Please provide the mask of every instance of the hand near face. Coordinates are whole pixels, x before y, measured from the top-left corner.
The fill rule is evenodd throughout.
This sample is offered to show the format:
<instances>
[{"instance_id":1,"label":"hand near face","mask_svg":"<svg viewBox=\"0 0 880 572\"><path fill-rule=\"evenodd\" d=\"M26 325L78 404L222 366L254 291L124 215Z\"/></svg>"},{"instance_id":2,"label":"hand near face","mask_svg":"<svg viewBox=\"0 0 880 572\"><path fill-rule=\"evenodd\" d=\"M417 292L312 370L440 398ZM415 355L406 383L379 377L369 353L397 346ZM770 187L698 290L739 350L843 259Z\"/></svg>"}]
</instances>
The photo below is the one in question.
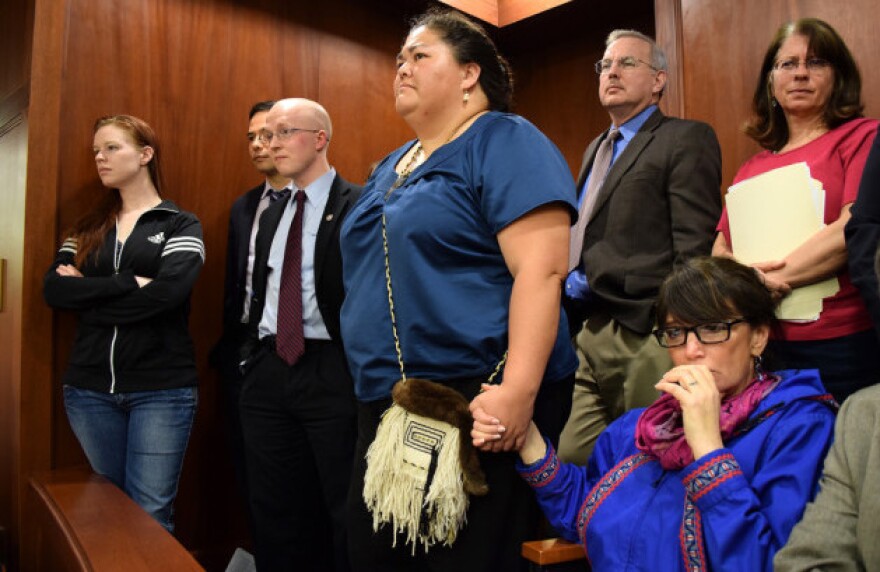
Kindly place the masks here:
<instances>
[{"instance_id":1,"label":"hand near face","mask_svg":"<svg viewBox=\"0 0 880 572\"><path fill-rule=\"evenodd\" d=\"M483 385L484 391L472 400L470 410L475 421L472 436L474 445L482 451L493 452L519 450L525 440L525 435L533 413L533 401L515 390L503 384L497 385Z\"/></svg>"},{"instance_id":2,"label":"hand near face","mask_svg":"<svg viewBox=\"0 0 880 572\"><path fill-rule=\"evenodd\" d=\"M654 387L659 390L672 395L681 405L685 437L696 459L723 447L720 429L720 409L721 397L712 374L705 365L681 365L669 370Z\"/></svg>"},{"instance_id":3,"label":"hand near face","mask_svg":"<svg viewBox=\"0 0 880 572\"><path fill-rule=\"evenodd\" d=\"M56 269L56 273L61 276L72 277L83 277L82 273L73 265L59 265Z\"/></svg>"}]
</instances>

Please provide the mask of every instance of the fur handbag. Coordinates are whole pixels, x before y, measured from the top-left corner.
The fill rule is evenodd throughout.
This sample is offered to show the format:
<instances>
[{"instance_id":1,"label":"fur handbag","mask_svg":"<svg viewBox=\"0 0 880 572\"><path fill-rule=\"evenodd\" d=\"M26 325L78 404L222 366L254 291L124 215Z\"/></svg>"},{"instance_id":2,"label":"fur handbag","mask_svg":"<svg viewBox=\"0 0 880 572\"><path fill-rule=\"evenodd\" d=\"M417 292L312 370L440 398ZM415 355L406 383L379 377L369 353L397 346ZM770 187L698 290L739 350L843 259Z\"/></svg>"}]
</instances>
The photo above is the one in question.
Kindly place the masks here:
<instances>
[{"instance_id":1,"label":"fur handbag","mask_svg":"<svg viewBox=\"0 0 880 572\"><path fill-rule=\"evenodd\" d=\"M374 530L387 523L391 524L395 538L401 532L414 551L419 542L427 549L437 543L451 545L464 524L469 495L486 495L488 488L476 452L468 436L472 421L467 402L460 393L443 385L422 379L409 378L396 383L392 392L394 403L384 414L375 438L367 453L367 468L363 493L366 504L373 516Z\"/></svg>"},{"instance_id":2,"label":"fur handbag","mask_svg":"<svg viewBox=\"0 0 880 572\"><path fill-rule=\"evenodd\" d=\"M486 495L488 488L476 451L469 437L472 420L468 402L462 394L441 384L426 380L406 377L394 311L384 214L382 215L383 241L385 252L386 282L391 320L401 377L392 390L393 404L383 415L374 440L366 453L367 467L364 479L363 500L373 516L374 531L386 524L392 525L395 545L398 533L403 534L413 553L420 542L426 551L434 544L452 545L465 522L470 495ZM488 380L490 384L501 370L506 360L506 353Z\"/></svg>"}]
</instances>

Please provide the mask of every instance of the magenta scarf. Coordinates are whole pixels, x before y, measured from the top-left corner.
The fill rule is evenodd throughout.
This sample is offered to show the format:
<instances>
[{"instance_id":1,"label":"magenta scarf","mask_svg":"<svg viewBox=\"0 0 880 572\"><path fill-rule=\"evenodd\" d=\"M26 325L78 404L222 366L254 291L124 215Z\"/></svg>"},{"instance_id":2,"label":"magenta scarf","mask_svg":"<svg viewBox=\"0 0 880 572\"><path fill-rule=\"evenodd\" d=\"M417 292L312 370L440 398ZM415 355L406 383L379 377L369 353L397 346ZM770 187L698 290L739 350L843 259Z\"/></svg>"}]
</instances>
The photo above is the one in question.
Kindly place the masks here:
<instances>
[{"instance_id":1,"label":"magenta scarf","mask_svg":"<svg viewBox=\"0 0 880 572\"><path fill-rule=\"evenodd\" d=\"M688 465L694 461L693 453L685 438L680 403L671 395L665 393L641 414L637 422L635 439L637 448L657 459L665 470L678 470ZM720 410L720 430L722 439L725 443L740 424L748 418L763 398L773 390L780 381L779 376L762 374L749 384L742 393L732 397L722 399Z\"/></svg>"}]
</instances>

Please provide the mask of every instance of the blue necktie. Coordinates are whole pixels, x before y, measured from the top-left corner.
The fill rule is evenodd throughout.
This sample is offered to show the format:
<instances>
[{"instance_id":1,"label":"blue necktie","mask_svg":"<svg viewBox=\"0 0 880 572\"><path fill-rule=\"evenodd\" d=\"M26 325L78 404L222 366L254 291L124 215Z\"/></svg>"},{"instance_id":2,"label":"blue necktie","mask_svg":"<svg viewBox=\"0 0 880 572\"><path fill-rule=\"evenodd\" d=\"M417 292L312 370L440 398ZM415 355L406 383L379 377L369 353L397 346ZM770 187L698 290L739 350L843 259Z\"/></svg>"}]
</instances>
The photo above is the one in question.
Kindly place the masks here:
<instances>
[{"instance_id":1,"label":"blue necktie","mask_svg":"<svg viewBox=\"0 0 880 572\"><path fill-rule=\"evenodd\" d=\"M280 191L269 188L268 197L271 204L281 199L285 199L291 194L291 190L289 188L285 188Z\"/></svg>"}]
</instances>

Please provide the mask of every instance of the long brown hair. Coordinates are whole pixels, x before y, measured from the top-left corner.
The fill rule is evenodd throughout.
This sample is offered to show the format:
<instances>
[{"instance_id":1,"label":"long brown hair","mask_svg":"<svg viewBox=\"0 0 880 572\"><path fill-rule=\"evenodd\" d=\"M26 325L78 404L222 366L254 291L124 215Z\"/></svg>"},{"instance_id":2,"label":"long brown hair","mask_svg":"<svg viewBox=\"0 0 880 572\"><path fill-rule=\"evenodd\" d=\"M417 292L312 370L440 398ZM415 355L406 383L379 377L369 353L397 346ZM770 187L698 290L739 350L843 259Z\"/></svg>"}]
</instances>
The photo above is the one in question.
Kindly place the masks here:
<instances>
[{"instance_id":1,"label":"long brown hair","mask_svg":"<svg viewBox=\"0 0 880 572\"><path fill-rule=\"evenodd\" d=\"M789 137L788 126L781 106L774 104L770 79L777 53L786 39L793 35L802 35L808 39L808 56L822 58L830 63L835 75L834 87L824 110L824 121L828 129L833 129L848 121L862 116L861 87L860 74L854 59L841 36L826 22L813 18L804 18L782 26L777 32L764 57L752 103L753 117L744 127L745 133L766 149L776 151L784 147Z\"/></svg>"},{"instance_id":2,"label":"long brown hair","mask_svg":"<svg viewBox=\"0 0 880 572\"><path fill-rule=\"evenodd\" d=\"M101 200L97 206L74 224L68 235L77 240L77 253L75 257L75 264L80 269L90 255L96 255L108 232L114 225L122 206L121 198L118 189L111 189ZM162 191L162 182L158 141L154 131L145 121L131 115L113 115L99 118L94 125L93 134L103 127L110 125L120 128L139 149L148 146L153 149L153 155L147 166L151 181L160 195Z\"/></svg>"}]
</instances>

